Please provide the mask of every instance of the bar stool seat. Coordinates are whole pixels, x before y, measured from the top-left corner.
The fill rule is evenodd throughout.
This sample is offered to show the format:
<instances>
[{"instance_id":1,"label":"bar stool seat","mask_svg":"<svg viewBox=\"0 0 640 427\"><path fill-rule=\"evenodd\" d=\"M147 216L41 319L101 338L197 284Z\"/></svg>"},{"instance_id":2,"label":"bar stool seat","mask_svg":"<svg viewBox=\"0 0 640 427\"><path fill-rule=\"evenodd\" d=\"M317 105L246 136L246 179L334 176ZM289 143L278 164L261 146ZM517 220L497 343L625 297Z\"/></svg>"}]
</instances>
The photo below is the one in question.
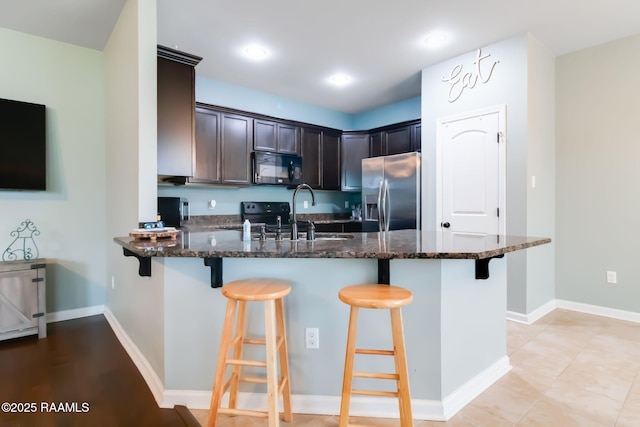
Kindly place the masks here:
<instances>
[{"instance_id":1,"label":"bar stool seat","mask_svg":"<svg viewBox=\"0 0 640 427\"><path fill-rule=\"evenodd\" d=\"M219 414L226 414L268 417L270 427L279 427L278 397L282 394L284 406L284 419L288 422L292 421L290 385L283 303L283 299L291 290L289 282L283 280L267 278L253 278L229 282L221 287L221 293L228 299L220 345L207 427L215 427ZM236 408L239 382L266 383L268 396L267 411L244 410ZM247 302L263 302L265 306L265 339L246 339L245 334L246 306ZM243 348L245 344L254 345L266 345L266 362L242 359ZM241 375L242 366L262 367L267 369L266 378L246 377ZM222 395L229 389L229 408L221 408ZM232 365L232 371L229 379L225 384L227 365ZM278 355L279 357L280 377L278 377ZM233 347L233 355L229 358L229 352ZM235 337L232 336L235 323Z\"/></svg>"},{"instance_id":2,"label":"bar stool seat","mask_svg":"<svg viewBox=\"0 0 640 427\"><path fill-rule=\"evenodd\" d=\"M350 306L350 314L340 412L339 427L348 427L350 398L352 394L375 396L397 397L399 406L400 420L401 427L412 427L413 423L411 407L411 403L401 309L412 301L413 297L411 292L400 287L382 284L359 284L346 287L339 291L339 299ZM356 342L358 313L360 308L375 309L390 309L393 345L393 350L369 349L356 349ZM362 354L388 356L394 356L396 373L382 373L354 371L354 360L356 354ZM397 392L352 389L352 381L354 377L392 380L396 381Z\"/></svg>"}]
</instances>

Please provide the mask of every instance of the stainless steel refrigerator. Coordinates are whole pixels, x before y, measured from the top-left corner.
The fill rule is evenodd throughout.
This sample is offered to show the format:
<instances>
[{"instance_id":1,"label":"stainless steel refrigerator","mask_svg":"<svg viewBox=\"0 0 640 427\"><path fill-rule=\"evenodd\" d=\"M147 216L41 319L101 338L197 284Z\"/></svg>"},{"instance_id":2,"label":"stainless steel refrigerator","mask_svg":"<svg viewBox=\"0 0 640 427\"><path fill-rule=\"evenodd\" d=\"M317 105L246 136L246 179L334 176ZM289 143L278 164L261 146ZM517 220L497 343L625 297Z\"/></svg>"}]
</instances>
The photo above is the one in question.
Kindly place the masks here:
<instances>
[{"instance_id":1,"label":"stainless steel refrigerator","mask_svg":"<svg viewBox=\"0 0 640 427\"><path fill-rule=\"evenodd\" d=\"M363 231L383 231L407 229L420 229L421 187L421 165L420 152L408 153L370 158L362 160L362 205L364 213L363 220Z\"/></svg>"}]
</instances>

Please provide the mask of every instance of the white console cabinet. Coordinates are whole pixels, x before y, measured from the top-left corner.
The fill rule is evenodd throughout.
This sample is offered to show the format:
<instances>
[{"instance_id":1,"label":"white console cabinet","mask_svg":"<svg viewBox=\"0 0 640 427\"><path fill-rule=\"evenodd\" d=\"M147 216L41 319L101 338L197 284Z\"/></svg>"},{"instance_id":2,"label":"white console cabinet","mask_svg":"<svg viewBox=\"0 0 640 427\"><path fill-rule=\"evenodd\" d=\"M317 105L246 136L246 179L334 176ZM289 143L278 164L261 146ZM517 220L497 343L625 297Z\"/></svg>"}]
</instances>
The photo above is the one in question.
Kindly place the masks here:
<instances>
[{"instance_id":1,"label":"white console cabinet","mask_svg":"<svg viewBox=\"0 0 640 427\"><path fill-rule=\"evenodd\" d=\"M45 260L40 259L25 261L14 261L0 262L0 340L35 334L40 338L46 337L46 327L45 290L46 286L45 273Z\"/></svg>"}]
</instances>

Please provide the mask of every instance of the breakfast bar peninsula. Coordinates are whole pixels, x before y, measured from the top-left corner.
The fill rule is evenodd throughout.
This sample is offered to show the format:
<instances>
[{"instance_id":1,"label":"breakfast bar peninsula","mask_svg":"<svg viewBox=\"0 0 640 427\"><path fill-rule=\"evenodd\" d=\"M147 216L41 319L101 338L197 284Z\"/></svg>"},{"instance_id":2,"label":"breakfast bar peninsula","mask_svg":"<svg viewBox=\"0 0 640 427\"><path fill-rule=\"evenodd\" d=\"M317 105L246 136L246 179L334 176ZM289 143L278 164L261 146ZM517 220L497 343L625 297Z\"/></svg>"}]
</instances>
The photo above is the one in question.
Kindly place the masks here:
<instances>
[{"instance_id":1,"label":"breakfast bar peninsula","mask_svg":"<svg viewBox=\"0 0 640 427\"><path fill-rule=\"evenodd\" d=\"M254 277L271 277L289 280L293 289L285 301L286 320L294 413L335 414L339 411L349 310L336 296L342 287L358 283L390 283L411 290L415 299L403 311L413 411L415 419L445 420L449 418L510 369L506 340L507 267L503 257L510 253L550 243L548 238L489 235L454 235L445 231L399 230L379 233L325 234L317 233L314 240L306 240L304 232L294 241L287 234L281 239L254 233L251 241L242 241L241 231L210 228L182 230L175 240L136 240L127 236L113 239L138 267L141 276L159 276L164 287L162 306L164 322L164 369L162 405L185 404L195 408L208 408L226 300L215 287L229 281ZM360 314L359 345L372 348L392 348L387 314L369 310ZM362 397L352 399L351 416L399 417L396 399ZM243 389L240 407L254 408L266 403L265 390L256 385ZM370 355L355 360L359 370L393 372L392 362ZM310 327L319 329L320 349L305 349L304 330ZM260 334L262 316L259 312L249 312L247 331Z\"/></svg>"}]
</instances>

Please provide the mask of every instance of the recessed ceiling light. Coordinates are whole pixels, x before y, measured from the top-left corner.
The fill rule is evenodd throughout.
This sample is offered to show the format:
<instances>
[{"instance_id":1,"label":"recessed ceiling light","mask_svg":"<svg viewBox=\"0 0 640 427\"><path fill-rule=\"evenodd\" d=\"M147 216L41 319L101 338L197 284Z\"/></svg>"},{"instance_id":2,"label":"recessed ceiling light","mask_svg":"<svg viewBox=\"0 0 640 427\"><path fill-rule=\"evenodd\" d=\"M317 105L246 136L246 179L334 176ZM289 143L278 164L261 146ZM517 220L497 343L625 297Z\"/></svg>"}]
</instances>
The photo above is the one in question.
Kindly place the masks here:
<instances>
[{"instance_id":1,"label":"recessed ceiling light","mask_svg":"<svg viewBox=\"0 0 640 427\"><path fill-rule=\"evenodd\" d=\"M252 45L245 47L243 51L244 55L250 59L255 60L260 60L265 59L268 55L268 51L264 47L257 45Z\"/></svg>"},{"instance_id":2,"label":"recessed ceiling light","mask_svg":"<svg viewBox=\"0 0 640 427\"><path fill-rule=\"evenodd\" d=\"M351 82L351 77L345 74L339 73L329 77L328 81L333 85L338 86L343 86Z\"/></svg>"},{"instance_id":3,"label":"recessed ceiling light","mask_svg":"<svg viewBox=\"0 0 640 427\"><path fill-rule=\"evenodd\" d=\"M424 42L427 47L432 48L439 48L445 45L448 40L448 35L443 32L438 31L430 34L425 38Z\"/></svg>"}]
</instances>

